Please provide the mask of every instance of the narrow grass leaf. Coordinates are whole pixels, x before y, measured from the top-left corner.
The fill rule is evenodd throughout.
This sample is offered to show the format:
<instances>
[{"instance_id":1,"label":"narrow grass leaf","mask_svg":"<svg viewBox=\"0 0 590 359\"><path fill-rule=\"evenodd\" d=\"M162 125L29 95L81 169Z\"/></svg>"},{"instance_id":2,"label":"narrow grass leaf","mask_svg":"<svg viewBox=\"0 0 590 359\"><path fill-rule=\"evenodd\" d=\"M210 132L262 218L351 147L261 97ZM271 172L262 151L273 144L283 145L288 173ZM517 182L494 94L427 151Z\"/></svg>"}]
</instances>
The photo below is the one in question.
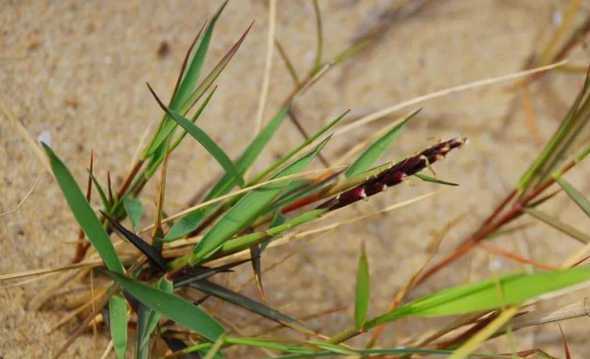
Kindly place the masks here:
<instances>
[{"instance_id":1,"label":"narrow grass leaf","mask_svg":"<svg viewBox=\"0 0 590 359\"><path fill-rule=\"evenodd\" d=\"M148 324L150 317L154 312L146 306L139 302L138 301L135 309L137 314L137 329L136 352L136 359L149 359L149 341L151 333L148 333Z\"/></svg>"},{"instance_id":2,"label":"narrow grass leaf","mask_svg":"<svg viewBox=\"0 0 590 359\"><path fill-rule=\"evenodd\" d=\"M191 120L194 123L200 118L204 111L207 107L216 91L217 91L217 86L210 91L210 92L203 102L192 117ZM169 152L172 152L182 141L186 136L188 133L185 129L185 131L181 132L183 133L177 137L174 142L170 147Z\"/></svg>"},{"instance_id":3,"label":"narrow grass leaf","mask_svg":"<svg viewBox=\"0 0 590 359\"><path fill-rule=\"evenodd\" d=\"M89 173L89 175L92 180L101 200L101 202L106 211L109 212L112 204L109 201L103 188L99 182L96 178L93 173Z\"/></svg>"},{"instance_id":4,"label":"narrow grass leaf","mask_svg":"<svg viewBox=\"0 0 590 359\"><path fill-rule=\"evenodd\" d=\"M143 337L143 342L140 344L143 346L148 346L149 338L156 328L159 322L161 317L161 313L150 309L147 317L146 324L145 334ZM164 277L162 277L156 284L156 288L173 295L173 291L174 287L173 283Z\"/></svg>"},{"instance_id":5,"label":"narrow grass leaf","mask_svg":"<svg viewBox=\"0 0 590 359\"><path fill-rule=\"evenodd\" d=\"M545 223L563 233L575 239L584 244L590 243L590 236L563 222L558 219L543 212L532 208L526 208L525 212L535 218Z\"/></svg>"},{"instance_id":6,"label":"narrow grass leaf","mask_svg":"<svg viewBox=\"0 0 590 359\"><path fill-rule=\"evenodd\" d=\"M108 269L114 272L123 273L124 269L117 255L109 237L93 210L90 206L75 180L65 165L61 160L47 144L43 143L42 144L48 156L51 167L55 177L75 218L99 254Z\"/></svg>"},{"instance_id":7,"label":"narrow grass leaf","mask_svg":"<svg viewBox=\"0 0 590 359\"><path fill-rule=\"evenodd\" d=\"M420 112L422 109L418 109L410 114L402 121L369 146L353 163L347 170L345 173L345 177L350 177L361 173L371 168L388 149L391 145L400 135L401 131L409 120Z\"/></svg>"},{"instance_id":8,"label":"narrow grass leaf","mask_svg":"<svg viewBox=\"0 0 590 359\"><path fill-rule=\"evenodd\" d=\"M578 206L586 215L590 217L590 202L566 180L562 178L557 178L556 181L567 194Z\"/></svg>"},{"instance_id":9,"label":"narrow grass leaf","mask_svg":"<svg viewBox=\"0 0 590 359\"><path fill-rule=\"evenodd\" d=\"M254 221L290 183L287 179L285 182L269 184L249 192L245 195L232 207L227 212L205 235L203 238L195 247L191 261L195 264L201 261L208 256L234 235L253 223ZM304 156L295 161L281 170L272 178L274 179L295 174L306 168L309 164L317 155L327 142L329 138L320 143L316 148Z\"/></svg>"},{"instance_id":10,"label":"narrow grass leaf","mask_svg":"<svg viewBox=\"0 0 590 359\"><path fill-rule=\"evenodd\" d=\"M590 267L584 266L570 269L536 273L532 274L519 273L443 290L439 292L414 301L376 318L366 323L366 329L407 316L419 316L426 317L456 315L501 308L511 305L517 305L538 296L586 281L590 278Z\"/></svg>"},{"instance_id":11,"label":"narrow grass leaf","mask_svg":"<svg viewBox=\"0 0 590 359\"><path fill-rule=\"evenodd\" d=\"M256 301L248 297L219 285L205 280L201 280L190 283L189 286L199 290L206 294L213 296L243 308L253 313L282 324L296 323L297 321L291 317L262 303Z\"/></svg>"},{"instance_id":12,"label":"narrow grass leaf","mask_svg":"<svg viewBox=\"0 0 590 359\"><path fill-rule=\"evenodd\" d=\"M332 353L336 354L353 356L357 356L358 354L356 351L352 350L341 345L329 343L327 342L315 340L310 340L309 343L314 345L320 348L321 349L326 350Z\"/></svg>"},{"instance_id":13,"label":"narrow grass leaf","mask_svg":"<svg viewBox=\"0 0 590 359\"><path fill-rule=\"evenodd\" d=\"M194 105L209 89L221 74L233 57L237 52L251 29L254 23L252 22L236 42L218 62L192 93L191 95L183 105L181 112L189 111Z\"/></svg>"},{"instance_id":14,"label":"narrow grass leaf","mask_svg":"<svg viewBox=\"0 0 590 359\"><path fill-rule=\"evenodd\" d=\"M243 250L259 243L269 240L298 226L310 222L319 218L329 211L326 209L314 209L298 215L290 219L279 225L274 226L264 231L256 232L233 238L223 243L219 252L221 255L225 255Z\"/></svg>"},{"instance_id":15,"label":"narrow grass leaf","mask_svg":"<svg viewBox=\"0 0 590 359\"><path fill-rule=\"evenodd\" d=\"M190 61L189 65L185 69L183 63L183 68L179 82L170 103L170 108L174 110L184 112L182 107L187 107L190 96L195 90L199 76L205 60L216 23L228 1L225 1L210 21L201 40ZM144 153L144 158L151 157L154 153L171 134L174 129L174 124L168 116L164 116L159 128ZM190 53L186 56L190 57Z\"/></svg>"},{"instance_id":16,"label":"narrow grass leaf","mask_svg":"<svg viewBox=\"0 0 590 359\"><path fill-rule=\"evenodd\" d=\"M443 180L430 176L420 173L413 175L417 177L421 180L427 182L450 186L459 186L459 184L457 183L447 181Z\"/></svg>"},{"instance_id":17,"label":"narrow grass leaf","mask_svg":"<svg viewBox=\"0 0 590 359\"><path fill-rule=\"evenodd\" d=\"M144 209L142 203L136 198L132 196L125 196L123 199L123 204L125 211L127 215L131 221L134 231L137 232L141 224L141 219L144 213Z\"/></svg>"},{"instance_id":18,"label":"narrow grass leaf","mask_svg":"<svg viewBox=\"0 0 590 359\"><path fill-rule=\"evenodd\" d=\"M224 332L224 328L214 319L208 314L200 308L180 297L162 290L154 288L117 273L108 272L108 274L128 292L139 301L151 309L160 313L170 319L198 333L198 334L211 341L215 341Z\"/></svg>"},{"instance_id":19,"label":"narrow grass leaf","mask_svg":"<svg viewBox=\"0 0 590 359\"><path fill-rule=\"evenodd\" d=\"M179 85L178 90L172 100L171 99L170 107L175 110L179 110L181 105L186 103L190 95L195 89L204 63L217 21L227 4L226 0L216 12L211 20L208 24L202 38L199 43L199 45L195 51L185 72Z\"/></svg>"},{"instance_id":20,"label":"narrow grass leaf","mask_svg":"<svg viewBox=\"0 0 590 359\"><path fill-rule=\"evenodd\" d=\"M276 171L278 169L282 167L293 158L299 154L303 150L313 143L337 125L351 110L346 110L345 112L338 116L311 136L298 146L294 149L278 160L276 161L263 171L256 176L252 183L257 183Z\"/></svg>"},{"instance_id":21,"label":"narrow grass leaf","mask_svg":"<svg viewBox=\"0 0 590 359\"><path fill-rule=\"evenodd\" d=\"M128 312L126 300L118 295L113 295L109 301L109 315L111 334L113 344L117 359L125 359L126 355L128 336L127 330L128 324Z\"/></svg>"},{"instance_id":22,"label":"narrow grass leaf","mask_svg":"<svg viewBox=\"0 0 590 359\"><path fill-rule=\"evenodd\" d=\"M159 98L148 83L148 88L160 106L176 123L182 127L198 142L213 156L227 173L236 178L239 184L243 187L245 183L238 171L231 160L227 155L204 131L194 124L191 121L167 108Z\"/></svg>"},{"instance_id":23,"label":"narrow grass leaf","mask_svg":"<svg viewBox=\"0 0 590 359\"><path fill-rule=\"evenodd\" d=\"M282 108L255 138L242 154L236 162L236 166L238 173L243 176L259 156L278 129L286 117L288 110L287 108ZM172 241L180 238L194 231L203 220L214 211L216 207L198 209L184 216L174 224L164 238L164 241ZM205 200L209 200L228 193L235 186L237 182L236 178L226 173L206 196Z\"/></svg>"},{"instance_id":24,"label":"narrow grass leaf","mask_svg":"<svg viewBox=\"0 0 590 359\"><path fill-rule=\"evenodd\" d=\"M166 261L155 247L146 242L142 238L130 231L122 225L116 220L104 212L102 212L103 216L107 219L114 229L130 242L147 257L152 264L162 271L166 271L167 265Z\"/></svg>"},{"instance_id":25,"label":"narrow grass leaf","mask_svg":"<svg viewBox=\"0 0 590 359\"><path fill-rule=\"evenodd\" d=\"M207 352L203 359L213 359L217 357L222 346L224 343L225 339L225 335L221 335L213 344Z\"/></svg>"},{"instance_id":26,"label":"narrow grass leaf","mask_svg":"<svg viewBox=\"0 0 590 359\"><path fill-rule=\"evenodd\" d=\"M363 245L359 256L358 263L356 281L356 291L355 314L355 322L357 329L361 329L365 322L367 317L370 292L370 282L368 261L364 244Z\"/></svg>"},{"instance_id":27,"label":"narrow grass leaf","mask_svg":"<svg viewBox=\"0 0 590 359\"><path fill-rule=\"evenodd\" d=\"M560 125L542 151L536 159L521 177L517 186L518 190L522 193L526 192L530 187L543 180L557 167L569 148L572 146L575 140L589 121L590 119L590 77L586 76L583 86Z\"/></svg>"}]
</instances>

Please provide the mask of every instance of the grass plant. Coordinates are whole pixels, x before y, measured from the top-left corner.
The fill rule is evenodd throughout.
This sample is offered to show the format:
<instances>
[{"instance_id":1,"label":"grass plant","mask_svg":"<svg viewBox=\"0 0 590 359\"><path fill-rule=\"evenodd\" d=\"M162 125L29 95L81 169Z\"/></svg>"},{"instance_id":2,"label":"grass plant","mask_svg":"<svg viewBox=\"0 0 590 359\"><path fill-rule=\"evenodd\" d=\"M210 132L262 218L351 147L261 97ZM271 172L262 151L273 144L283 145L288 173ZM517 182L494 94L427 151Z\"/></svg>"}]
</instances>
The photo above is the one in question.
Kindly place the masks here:
<instances>
[{"instance_id":1,"label":"grass plant","mask_svg":"<svg viewBox=\"0 0 590 359\"><path fill-rule=\"evenodd\" d=\"M87 279L89 274L106 278L108 284L91 298L92 309L57 354L62 355L74 339L94 324L108 329L116 358L183 357L221 358L231 346L250 346L271 357L293 358L349 356L358 357L396 357L433 356L506 358L544 353L538 348L516 353L478 353L479 346L490 338L509 334L525 326L522 318L536 317L529 304L555 292L566 290L590 281L590 267L584 264L589 252L590 236L569 222L548 215L539 207L563 192L585 214L590 216L590 201L564 177L586 159L590 150L584 130L590 119L590 80L588 76L560 126L515 186L480 225L442 258L431 258L398 292L387 311L368 317L371 295L370 258L360 244L356 276L353 325L336 333L320 333L306 326L305 322L266 303L261 261L267 249L313 233L328 231L347 222L334 219L333 212L402 184L410 177L444 186L457 186L462 181L437 178L432 166L453 166L452 154L466 143L462 137L418 146L400 161L380 161L398 137L409 135L405 128L419 110L403 115L399 120L373 132L340 158L325 159L321 153L333 136L341 134L428 99L520 77L524 87L563 58L569 42L560 49L555 43L571 25L570 17L535 64L544 67L498 78L445 90L393 106L348 123L346 110L315 133L308 134L292 112L293 101L332 68L362 50L357 43L327 61L323 48L322 15L317 1L313 1L317 34L316 55L311 68L306 74L298 74L283 47L274 40L276 3L271 1L269 39L265 77L251 142L235 160L197 124L216 93L216 81L232 61L239 61L239 49L252 27L247 28L207 74L202 71L214 39L215 24L221 21L226 2L203 27L186 53L170 102L164 103L155 88L147 87L160 107L162 119L118 189L95 178L92 154L84 192L60 157L48 144L42 144L45 158L80 228L79 243L72 264L58 269L33 271L0 277L3 281L63 271L67 272L38 297L38 307L64 282ZM496 249L496 254L532 267L526 271L499 275L471 283L463 283L408 301L408 295L430 278L480 246L492 250L494 238L523 228L517 220L523 217L545 223L582 243L585 247L559 266L544 265L510 252ZM197 141L224 173L213 181L199 203L175 214L166 213L167 161L174 161L174 151L182 141ZM464 319L453 327L442 327L428 338L416 337L403 347L381 347L379 343L384 326L403 318L456 316ZM213 297L273 322L298 334L297 339L273 335L247 336L218 318L206 302ZM285 63L295 87L268 123L263 124L273 45ZM288 118L302 133L302 143L258 172L253 166ZM217 280L218 274L250 270L255 274L259 297L249 297ZM142 205L143 188L159 173L160 183L157 212L148 228L139 227L145 212ZM347 341L363 333L371 334L365 347L352 347ZM428 196L418 196L413 200L400 203L375 214L410 205ZM135 248L134 253L123 252L117 236ZM92 194L100 196L101 209L95 209L89 204ZM324 169L310 170L311 164L322 161ZM317 223L326 219L334 222L322 228Z\"/></svg>"}]
</instances>

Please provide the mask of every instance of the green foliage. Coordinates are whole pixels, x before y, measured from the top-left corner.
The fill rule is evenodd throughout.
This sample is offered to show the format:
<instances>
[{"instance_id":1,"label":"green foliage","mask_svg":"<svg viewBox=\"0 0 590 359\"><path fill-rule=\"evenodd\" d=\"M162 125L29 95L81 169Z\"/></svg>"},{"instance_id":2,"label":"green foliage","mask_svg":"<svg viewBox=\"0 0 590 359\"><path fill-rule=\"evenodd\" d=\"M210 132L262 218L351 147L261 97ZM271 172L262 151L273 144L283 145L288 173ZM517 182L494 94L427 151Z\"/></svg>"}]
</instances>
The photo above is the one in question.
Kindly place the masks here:
<instances>
[{"instance_id":1,"label":"green foliage","mask_svg":"<svg viewBox=\"0 0 590 359\"><path fill-rule=\"evenodd\" d=\"M128 317L127 304L125 299L118 295L113 295L109 301L109 318L113 345L117 359L123 359L126 357L127 343L128 337L127 333L128 321Z\"/></svg>"},{"instance_id":2,"label":"green foliage","mask_svg":"<svg viewBox=\"0 0 590 359\"><path fill-rule=\"evenodd\" d=\"M278 183L272 183L253 190L249 192L243 197L231 208L227 212L205 235L201 241L195 247L193 256L191 260L194 264L198 263L218 249L226 241L234 235L248 226L253 223L256 219L289 184L290 180ZM272 179L275 179L292 175L302 171L317 155L327 142L326 139L306 155L295 161L278 172Z\"/></svg>"},{"instance_id":3,"label":"green foliage","mask_svg":"<svg viewBox=\"0 0 590 359\"><path fill-rule=\"evenodd\" d=\"M242 177L259 156L272 138L282 123L286 116L288 110L285 108L280 110L258 135L253 140L236 162L237 171ZM189 213L176 222L164 238L164 241L171 241L182 237L194 231L202 221L205 218L213 213L217 207L213 207L201 208ZM236 178L226 173L213 187L206 197L205 201L227 194L236 184Z\"/></svg>"},{"instance_id":4,"label":"green foliage","mask_svg":"<svg viewBox=\"0 0 590 359\"><path fill-rule=\"evenodd\" d=\"M519 192L524 193L529 189L547 179L567 155L569 149L576 145L576 140L584 128L590 120L590 77L587 76L583 86L567 114L554 134L535 161L522 176L517 186Z\"/></svg>"},{"instance_id":5,"label":"green foliage","mask_svg":"<svg viewBox=\"0 0 590 359\"><path fill-rule=\"evenodd\" d=\"M396 124L380 138L373 143L359 156L347 170L345 173L346 177L351 177L357 175L370 169L389 148L392 144L400 135L401 131L409 120L420 112L420 109L413 112L400 122Z\"/></svg>"},{"instance_id":6,"label":"green foliage","mask_svg":"<svg viewBox=\"0 0 590 359\"><path fill-rule=\"evenodd\" d=\"M140 302L152 310L160 313L170 319L194 331L203 337L211 341L215 341L220 335L224 333L224 328L214 319L199 307L180 297L161 289L154 288L120 274L108 271L108 275Z\"/></svg>"},{"instance_id":7,"label":"green foliage","mask_svg":"<svg viewBox=\"0 0 590 359\"><path fill-rule=\"evenodd\" d=\"M457 315L488 310L498 309L510 305L517 305L546 293L565 288L586 281L590 278L590 267L586 266L571 269L536 273L532 274L522 273L509 275L495 279L491 279L476 283L447 289L411 302L366 323L365 328L369 328L407 316L420 316L425 317Z\"/></svg>"},{"instance_id":8,"label":"green foliage","mask_svg":"<svg viewBox=\"0 0 590 359\"><path fill-rule=\"evenodd\" d=\"M368 310L370 293L370 282L368 261L365 247L363 244L358 262L356 281L356 291L355 314L355 322L357 329L361 329L365 322Z\"/></svg>"},{"instance_id":9,"label":"green foliage","mask_svg":"<svg viewBox=\"0 0 590 359\"><path fill-rule=\"evenodd\" d=\"M143 215L144 211L143 205L137 198L130 196L125 196L123 199L123 204L125 211L127 215L131 221L133 228L133 230L137 232L141 223L141 219Z\"/></svg>"},{"instance_id":10,"label":"green foliage","mask_svg":"<svg viewBox=\"0 0 590 359\"><path fill-rule=\"evenodd\" d=\"M78 185L68 169L65 165L49 146L43 143L44 148L48 157L54 175L75 218L88 238L96 249L102 259L109 270L119 273L123 273L124 269L117 255L108 235Z\"/></svg>"}]
</instances>

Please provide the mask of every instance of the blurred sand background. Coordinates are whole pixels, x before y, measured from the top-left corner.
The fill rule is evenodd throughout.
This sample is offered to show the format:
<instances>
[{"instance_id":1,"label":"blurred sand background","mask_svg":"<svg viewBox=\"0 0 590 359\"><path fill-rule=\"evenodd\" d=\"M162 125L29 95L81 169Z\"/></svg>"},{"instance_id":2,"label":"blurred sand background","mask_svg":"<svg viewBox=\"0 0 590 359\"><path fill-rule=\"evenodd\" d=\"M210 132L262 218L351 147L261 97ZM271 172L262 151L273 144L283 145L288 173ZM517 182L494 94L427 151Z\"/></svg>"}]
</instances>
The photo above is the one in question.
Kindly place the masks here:
<instances>
[{"instance_id":1,"label":"blurred sand background","mask_svg":"<svg viewBox=\"0 0 590 359\"><path fill-rule=\"evenodd\" d=\"M120 182L146 126L162 116L144 84L148 80L165 99L170 94L185 50L207 16L213 13L221 1L2 1L0 15L0 100L16 114L33 136L49 133L53 147L83 183L90 150L95 150L97 176L104 179L109 169ZM387 156L396 159L458 133L471 139L470 145L435 166L440 177L462 184L430 199L387 216L348 225L326 235L268 252L263 264L268 267L293 251L294 255L264 277L269 302L298 318L342 306L346 309L307 322L310 327L331 334L351 324L357 252L362 241L367 245L373 284L371 314L383 312L393 293L417 270L426 258L425 249L433 234L459 215L467 215L444 241L441 252L448 251L485 216L518 178L555 128L581 83L582 76L554 73L530 88L538 131L531 131L520 108L507 126L502 119L514 95L503 86L488 87L422 104L423 110ZM349 107L355 115L370 112L435 90L520 70L527 58L555 30L557 13L568 1L538 0L437 0L406 19L391 22L367 51L335 69L295 104L303 125L311 132ZM12 126L3 118L0 122L0 212L12 211L38 181L31 195L19 208L0 217L0 273L66 265L72 258L77 227L57 187ZM228 49L253 19L254 28L218 83L220 87L200 124L232 155L237 155L252 136L264 64L268 12L264 1L233 0L218 23L207 68ZM47 358L62 345L74 323L47 335L49 329L67 313L58 299L40 311L27 310L26 305L51 279L18 288L0 289L0 358ZM379 15L395 1L321 0L325 34L325 59L335 55L378 20ZM180 210L188 198L219 173L219 167L200 147L188 141L174 154L169 170L167 211ZM315 43L312 2L279 0L276 34L301 74L312 65ZM497 240L496 244L541 262L558 264L580 245L539 223L524 232ZM477 250L412 293L412 297L516 267L513 263ZM511 344L500 339L487 346L507 352L539 347L561 358L561 338L557 326L553 324L516 333ZM346 218L433 190L435 186L414 182L339 213L339 217ZM266 121L291 89L292 82L275 51ZM383 345L400 344L395 339L415 337L445 320L421 320L390 325L383 335ZM588 317L562 323L575 358L587 357L590 347L587 343ZM86 334L72 346L64 357L81 358L99 357L107 343L103 335ZM584 230L590 230L589 222L562 195L546 210ZM212 308L248 333L259 327L262 321L211 300ZM287 121L261 164L299 143L301 137ZM335 155L376 129L376 124L336 138L326 151L326 156ZM567 178L588 194L588 163ZM249 280L251 271L247 268L227 278L236 287ZM154 180L141 200L153 214ZM586 50L573 51L574 62L588 62ZM589 293L579 292L562 300L566 304ZM255 288L250 282L243 291L255 295ZM580 18L587 16L590 4L585 2ZM379 123L396 120L394 115ZM352 342L362 343L366 336Z\"/></svg>"}]
</instances>

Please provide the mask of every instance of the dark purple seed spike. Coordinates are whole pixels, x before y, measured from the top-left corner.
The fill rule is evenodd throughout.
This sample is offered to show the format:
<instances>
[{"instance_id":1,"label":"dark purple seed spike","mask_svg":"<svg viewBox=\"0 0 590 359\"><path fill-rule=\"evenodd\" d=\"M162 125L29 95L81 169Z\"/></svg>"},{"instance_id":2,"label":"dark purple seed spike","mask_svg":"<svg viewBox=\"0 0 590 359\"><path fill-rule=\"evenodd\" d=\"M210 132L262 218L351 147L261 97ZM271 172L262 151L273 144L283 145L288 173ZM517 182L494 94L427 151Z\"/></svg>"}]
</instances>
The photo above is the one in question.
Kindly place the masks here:
<instances>
[{"instance_id":1,"label":"dark purple seed spike","mask_svg":"<svg viewBox=\"0 0 590 359\"><path fill-rule=\"evenodd\" d=\"M338 196L323 203L317 207L332 210L344 207L353 203L381 192L388 188L396 185L402 182L405 177L413 175L421 171L437 161L443 159L450 151L463 145L467 139L456 138L442 142L427 149L416 155L403 160L373 177L369 178L363 183L338 195Z\"/></svg>"}]
</instances>

